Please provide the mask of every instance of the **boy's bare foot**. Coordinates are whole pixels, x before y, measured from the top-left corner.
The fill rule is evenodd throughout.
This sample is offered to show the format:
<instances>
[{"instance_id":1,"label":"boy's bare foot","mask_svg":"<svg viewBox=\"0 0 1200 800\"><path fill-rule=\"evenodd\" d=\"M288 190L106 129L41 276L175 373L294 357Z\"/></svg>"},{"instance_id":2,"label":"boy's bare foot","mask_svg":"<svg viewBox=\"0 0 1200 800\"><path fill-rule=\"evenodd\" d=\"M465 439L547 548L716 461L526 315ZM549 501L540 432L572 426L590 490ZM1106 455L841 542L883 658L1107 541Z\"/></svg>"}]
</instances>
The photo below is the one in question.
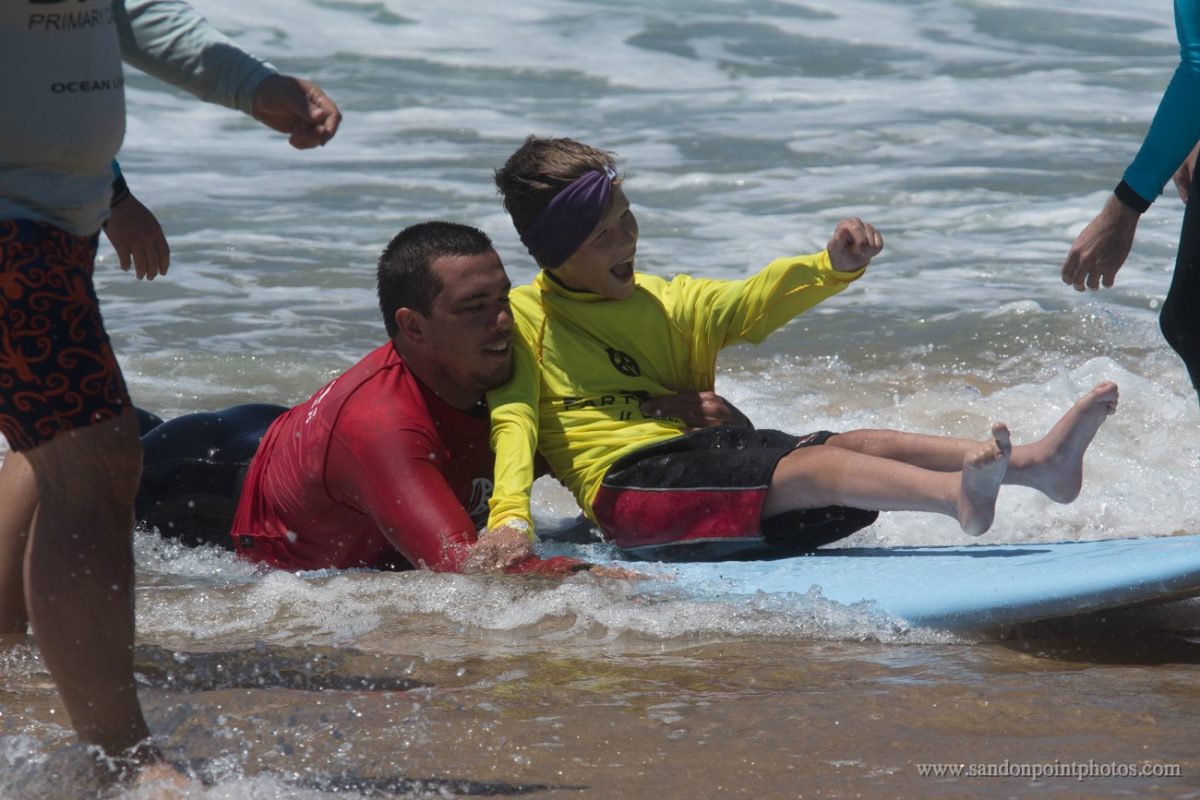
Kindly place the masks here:
<instances>
[{"instance_id":1,"label":"boy's bare foot","mask_svg":"<svg viewBox=\"0 0 1200 800\"><path fill-rule=\"evenodd\" d=\"M1083 465L1084 454L1102 423L1116 410L1118 403L1118 387L1114 382L1106 381L1099 384L1078 400L1041 440L1029 445L1018 447L1013 459L1009 476L1010 482L1031 487L1039 490L1056 502L1069 503L1076 499L1082 487Z\"/></svg>"},{"instance_id":2,"label":"boy's bare foot","mask_svg":"<svg viewBox=\"0 0 1200 800\"><path fill-rule=\"evenodd\" d=\"M1003 423L994 423L992 427L992 441L982 445L979 451L967 455L963 464L961 489L958 504L960 526L966 534L979 536L988 530L993 522L996 498L1006 473L1012 449L1008 428Z\"/></svg>"}]
</instances>

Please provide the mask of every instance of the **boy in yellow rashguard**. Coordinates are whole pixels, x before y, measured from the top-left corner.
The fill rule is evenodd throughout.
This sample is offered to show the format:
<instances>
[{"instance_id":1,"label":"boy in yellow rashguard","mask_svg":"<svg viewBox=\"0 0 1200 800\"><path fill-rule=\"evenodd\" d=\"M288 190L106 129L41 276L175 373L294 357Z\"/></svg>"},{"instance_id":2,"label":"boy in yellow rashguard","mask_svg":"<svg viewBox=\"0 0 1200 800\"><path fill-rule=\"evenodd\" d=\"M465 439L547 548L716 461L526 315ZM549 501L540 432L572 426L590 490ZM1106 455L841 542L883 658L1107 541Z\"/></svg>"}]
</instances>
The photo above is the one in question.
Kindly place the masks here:
<instances>
[{"instance_id":1,"label":"boy in yellow rashguard","mask_svg":"<svg viewBox=\"0 0 1200 800\"><path fill-rule=\"evenodd\" d=\"M1046 437L1032 444L1012 447L1006 426L994 424L987 442L878 430L792 435L777 431L720 427L690 432L680 420L643 412L643 404L673 392L713 389L717 352L739 341L759 342L781 325L857 280L884 244L878 230L858 219L842 220L822 253L777 259L749 279L726 281L679 276L669 281L634 271L638 229L610 154L569 139L530 137L496 174L496 183L522 241L543 269L533 282L509 294L515 323L513 379L488 395L496 462L487 538L495 536L497 562L516 556L499 543L526 542L533 537L529 503L537 449L606 538L633 556L660 558L716 558L808 550L843 537L873 522L879 510L923 510L950 515L971 535L983 534L991 524L1001 483L1031 486L1060 502L1071 502L1081 490L1083 453L1117 401L1117 386L1106 381L1078 400Z\"/></svg>"}]
</instances>

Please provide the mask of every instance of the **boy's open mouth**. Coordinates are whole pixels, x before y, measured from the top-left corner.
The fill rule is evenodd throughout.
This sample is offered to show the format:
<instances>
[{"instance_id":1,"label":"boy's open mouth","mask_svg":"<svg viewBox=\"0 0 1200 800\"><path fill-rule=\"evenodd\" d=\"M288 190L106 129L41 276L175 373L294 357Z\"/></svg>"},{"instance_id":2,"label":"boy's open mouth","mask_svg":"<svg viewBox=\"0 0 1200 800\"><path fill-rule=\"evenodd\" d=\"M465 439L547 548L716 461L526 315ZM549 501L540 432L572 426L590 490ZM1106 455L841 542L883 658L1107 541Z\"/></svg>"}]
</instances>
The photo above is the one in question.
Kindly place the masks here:
<instances>
[{"instance_id":1,"label":"boy's open mouth","mask_svg":"<svg viewBox=\"0 0 1200 800\"><path fill-rule=\"evenodd\" d=\"M626 282L632 279L634 271L634 259L630 258L629 260L622 262L611 268L610 272L618 281Z\"/></svg>"}]
</instances>

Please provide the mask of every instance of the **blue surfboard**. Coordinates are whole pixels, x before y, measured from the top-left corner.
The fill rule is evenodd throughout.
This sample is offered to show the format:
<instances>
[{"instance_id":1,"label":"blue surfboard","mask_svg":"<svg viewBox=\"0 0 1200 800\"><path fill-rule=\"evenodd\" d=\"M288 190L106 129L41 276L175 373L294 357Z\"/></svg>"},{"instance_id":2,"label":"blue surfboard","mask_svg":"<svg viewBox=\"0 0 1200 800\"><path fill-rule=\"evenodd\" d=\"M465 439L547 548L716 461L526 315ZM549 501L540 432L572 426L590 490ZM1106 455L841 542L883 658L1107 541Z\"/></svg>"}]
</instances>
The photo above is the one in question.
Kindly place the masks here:
<instances>
[{"instance_id":1,"label":"blue surfboard","mask_svg":"<svg viewBox=\"0 0 1200 800\"><path fill-rule=\"evenodd\" d=\"M631 570L663 576L692 596L717 598L751 594L806 594L816 589L823 597L846 605L868 601L884 612L914 625L952 630L978 629L1068 616L1089 612L1200 595L1200 534L1151 538L1052 543L919 547L826 549L783 560L670 564L622 563Z\"/></svg>"}]
</instances>

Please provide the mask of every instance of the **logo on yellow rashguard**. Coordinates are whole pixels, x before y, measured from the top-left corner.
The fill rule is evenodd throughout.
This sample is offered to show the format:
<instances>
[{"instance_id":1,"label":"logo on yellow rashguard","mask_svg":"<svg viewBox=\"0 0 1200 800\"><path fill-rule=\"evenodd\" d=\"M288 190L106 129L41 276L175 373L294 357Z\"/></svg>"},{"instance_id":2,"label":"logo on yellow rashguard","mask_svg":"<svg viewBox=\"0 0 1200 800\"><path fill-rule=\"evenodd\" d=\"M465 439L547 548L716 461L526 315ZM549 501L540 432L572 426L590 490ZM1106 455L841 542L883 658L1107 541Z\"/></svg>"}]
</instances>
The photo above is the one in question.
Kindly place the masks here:
<instances>
[{"instance_id":1,"label":"logo on yellow rashguard","mask_svg":"<svg viewBox=\"0 0 1200 800\"><path fill-rule=\"evenodd\" d=\"M613 367L623 374L630 377L637 377L641 375L640 367L635 359L631 356L621 351L611 348L605 348Z\"/></svg>"}]
</instances>

